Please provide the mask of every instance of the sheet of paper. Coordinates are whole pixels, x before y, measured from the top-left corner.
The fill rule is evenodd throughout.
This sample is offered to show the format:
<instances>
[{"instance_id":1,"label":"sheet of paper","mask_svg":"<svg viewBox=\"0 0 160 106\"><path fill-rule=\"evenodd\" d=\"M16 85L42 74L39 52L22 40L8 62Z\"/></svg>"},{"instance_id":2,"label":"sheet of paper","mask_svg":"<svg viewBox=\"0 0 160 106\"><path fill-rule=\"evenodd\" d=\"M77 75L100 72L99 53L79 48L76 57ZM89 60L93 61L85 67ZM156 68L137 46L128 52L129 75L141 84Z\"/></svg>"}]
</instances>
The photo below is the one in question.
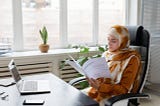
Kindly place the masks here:
<instances>
[{"instance_id":1,"label":"sheet of paper","mask_svg":"<svg viewBox=\"0 0 160 106\"><path fill-rule=\"evenodd\" d=\"M96 79L102 77L106 78L110 78L110 74L107 63L104 57L101 57L97 58L93 58L84 63L84 65L82 67L85 74L86 76L87 74L87 77Z\"/></svg>"}]
</instances>

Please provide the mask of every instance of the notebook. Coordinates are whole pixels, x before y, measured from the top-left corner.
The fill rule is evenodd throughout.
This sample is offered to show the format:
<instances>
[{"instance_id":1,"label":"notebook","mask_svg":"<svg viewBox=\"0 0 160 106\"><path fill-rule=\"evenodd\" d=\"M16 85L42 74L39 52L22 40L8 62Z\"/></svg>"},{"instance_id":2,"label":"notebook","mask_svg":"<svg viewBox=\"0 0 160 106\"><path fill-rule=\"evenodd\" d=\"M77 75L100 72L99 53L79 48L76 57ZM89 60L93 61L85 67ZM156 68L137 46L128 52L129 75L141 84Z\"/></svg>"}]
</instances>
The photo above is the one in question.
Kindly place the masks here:
<instances>
[{"instance_id":1,"label":"notebook","mask_svg":"<svg viewBox=\"0 0 160 106\"><path fill-rule=\"evenodd\" d=\"M49 93L50 91L49 81L47 80L23 80L20 75L17 68L15 63L13 59L12 59L8 65L8 67L11 73L13 78L14 78L16 85L20 93L20 94L24 95L22 94L30 94L45 93Z\"/></svg>"}]
</instances>

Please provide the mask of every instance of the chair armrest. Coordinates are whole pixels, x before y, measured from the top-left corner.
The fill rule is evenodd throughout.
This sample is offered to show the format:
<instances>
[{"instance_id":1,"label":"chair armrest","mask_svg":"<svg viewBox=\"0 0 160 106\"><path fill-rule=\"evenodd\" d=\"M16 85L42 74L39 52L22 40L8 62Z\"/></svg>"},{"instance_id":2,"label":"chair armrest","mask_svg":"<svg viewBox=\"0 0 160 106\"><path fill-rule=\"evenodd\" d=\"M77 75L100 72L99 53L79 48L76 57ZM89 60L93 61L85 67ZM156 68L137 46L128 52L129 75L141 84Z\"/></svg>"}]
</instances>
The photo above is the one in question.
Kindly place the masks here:
<instances>
[{"instance_id":1,"label":"chair armrest","mask_svg":"<svg viewBox=\"0 0 160 106\"><path fill-rule=\"evenodd\" d=\"M84 76L82 77L78 77L69 81L70 86L71 85L74 85L86 80L86 77Z\"/></svg>"},{"instance_id":2,"label":"chair armrest","mask_svg":"<svg viewBox=\"0 0 160 106\"><path fill-rule=\"evenodd\" d=\"M128 99L142 98L149 98L151 97L147 94L141 93L129 93L125 94L119 95L109 98L105 103L105 106L111 106L115 103L121 100Z\"/></svg>"}]
</instances>

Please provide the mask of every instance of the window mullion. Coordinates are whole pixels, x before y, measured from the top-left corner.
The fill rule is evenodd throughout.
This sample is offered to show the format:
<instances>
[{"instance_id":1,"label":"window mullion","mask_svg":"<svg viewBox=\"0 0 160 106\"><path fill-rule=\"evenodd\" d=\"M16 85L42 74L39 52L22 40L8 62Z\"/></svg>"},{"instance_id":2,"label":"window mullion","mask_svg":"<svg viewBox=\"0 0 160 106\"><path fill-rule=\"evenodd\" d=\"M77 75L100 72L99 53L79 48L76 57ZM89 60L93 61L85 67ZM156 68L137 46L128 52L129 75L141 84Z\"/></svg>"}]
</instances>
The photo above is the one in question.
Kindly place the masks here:
<instances>
[{"instance_id":1,"label":"window mullion","mask_svg":"<svg viewBox=\"0 0 160 106\"><path fill-rule=\"evenodd\" d=\"M98 21L99 17L98 19L99 15L99 0L93 0L93 31L92 29L93 33L93 42L94 44L98 44L98 37L99 33L98 28L99 30L99 22Z\"/></svg>"},{"instance_id":2,"label":"window mullion","mask_svg":"<svg viewBox=\"0 0 160 106\"><path fill-rule=\"evenodd\" d=\"M22 18L22 13L21 0L12 0L12 4L13 8L12 6L13 10L13 30L14 34L13 38L14 36L13 41L14 45L13 43L14 47L13 50L18 51L22 51L23 49L23 33Z\"/></svg>"},{"instance_id":3,"label":"window mullion","mask_svg":"<svg viewBox=\"0 0 160 106\"><path fill-rule=\"evenodd\" d=\"M138 25L139 23L137 22L139 22L138 18L139 20L138 15L138 10L139 12L138 7L138 5L139 1L137 0L128 0L126 1L127 5L126 3L127 7L126 9L128 10L126 10L127 16L126 20L127 18L126 22L127 20L126 24L129 25Z\"/></svg>"},{"instance_id":4,"label":"window mullion","mask_svg":"<svg viewBox=\"0 0 160 106\"><path fill-rule=\"evenodd\" d=\"M63 47L67 47L68 43L68 39L67 34L68 36L67 27L67 18L68 20L67 15L67 10L68 12L67 7L67 0L60 0L60 38L61 46Z\"/></svg>"}]
</instances>

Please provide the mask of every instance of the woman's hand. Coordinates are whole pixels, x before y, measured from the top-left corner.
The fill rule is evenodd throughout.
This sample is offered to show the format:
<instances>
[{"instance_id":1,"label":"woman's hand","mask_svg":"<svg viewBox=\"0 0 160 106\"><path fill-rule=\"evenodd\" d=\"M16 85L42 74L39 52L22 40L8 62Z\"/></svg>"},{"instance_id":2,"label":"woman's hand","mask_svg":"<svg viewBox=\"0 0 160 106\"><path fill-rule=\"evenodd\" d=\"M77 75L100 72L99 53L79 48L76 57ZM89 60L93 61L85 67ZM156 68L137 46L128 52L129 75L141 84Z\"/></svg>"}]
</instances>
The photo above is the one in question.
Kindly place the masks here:
<instances>
[{"instance_id":1,"label":"woman's hand","mask_svg":"<svg viewBox=\"0 0 160 106\"><path fill-rule=\"evenodd\" d=\"M87 79L90 85L91 86L96 89L98 90L98 89L100 85L103 81L102 80L98 80L91 78L89 79L88 77Z\"/></svg>"}]
</instances>

